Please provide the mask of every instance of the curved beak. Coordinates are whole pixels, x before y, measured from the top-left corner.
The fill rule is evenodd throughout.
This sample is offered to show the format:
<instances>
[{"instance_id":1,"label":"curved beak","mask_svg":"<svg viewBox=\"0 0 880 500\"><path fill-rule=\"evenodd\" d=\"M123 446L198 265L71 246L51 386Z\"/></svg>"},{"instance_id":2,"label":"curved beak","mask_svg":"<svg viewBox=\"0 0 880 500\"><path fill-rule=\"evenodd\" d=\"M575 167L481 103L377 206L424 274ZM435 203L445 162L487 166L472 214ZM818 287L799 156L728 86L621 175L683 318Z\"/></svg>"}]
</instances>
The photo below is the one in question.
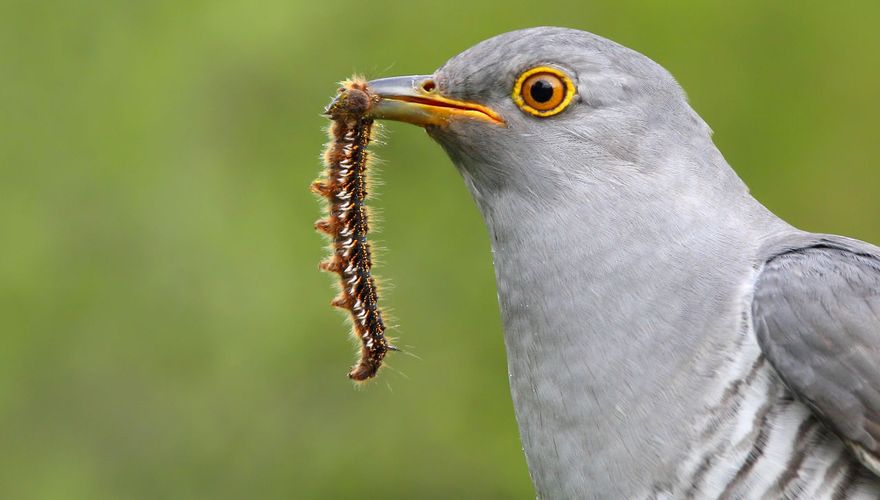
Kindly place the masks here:
<instances>
[{"instance_id":1,"label":"curved beak","mask_svg":"<svg viewBox=\"0 0 880 500\"><path fill-rule=\"evenodd\" d=\"M374 118L400 121L422 126L432 125L443 126L455 119L463 118L486 121L498 125L504 125L504 121L499 114L490 108L476 103L452 99L441 96L431 75L420 75L377 79L367 83L373 94L379 98L370 108L369 115Z\"/></svg>"}]
</instances>

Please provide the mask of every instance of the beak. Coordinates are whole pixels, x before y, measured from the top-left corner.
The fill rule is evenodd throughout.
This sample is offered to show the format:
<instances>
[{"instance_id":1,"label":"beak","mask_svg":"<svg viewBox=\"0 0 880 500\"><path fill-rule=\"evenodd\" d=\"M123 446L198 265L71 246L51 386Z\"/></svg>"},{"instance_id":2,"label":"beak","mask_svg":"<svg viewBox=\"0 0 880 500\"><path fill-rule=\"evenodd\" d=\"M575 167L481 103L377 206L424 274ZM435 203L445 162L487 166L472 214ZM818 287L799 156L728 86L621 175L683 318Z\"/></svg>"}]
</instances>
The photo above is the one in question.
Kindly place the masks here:
<instances>
[{"instance_id":1,"label":"beak","mask_svg":"<svg viewBox=\"0 0 880 500\"><path fill-rule=\"evenodd\" d=\"M422 126L432 125L443 126L455 119L465 118L484 121L503 126L504 122L500 115L490 108L476 103L451 99L440 95L433 77L428 74L418 76L392 77L370 81L368 85L372 93L380 99L370 107L369 115L374 118L400 121Z\"/></svg>"}]
</instances>

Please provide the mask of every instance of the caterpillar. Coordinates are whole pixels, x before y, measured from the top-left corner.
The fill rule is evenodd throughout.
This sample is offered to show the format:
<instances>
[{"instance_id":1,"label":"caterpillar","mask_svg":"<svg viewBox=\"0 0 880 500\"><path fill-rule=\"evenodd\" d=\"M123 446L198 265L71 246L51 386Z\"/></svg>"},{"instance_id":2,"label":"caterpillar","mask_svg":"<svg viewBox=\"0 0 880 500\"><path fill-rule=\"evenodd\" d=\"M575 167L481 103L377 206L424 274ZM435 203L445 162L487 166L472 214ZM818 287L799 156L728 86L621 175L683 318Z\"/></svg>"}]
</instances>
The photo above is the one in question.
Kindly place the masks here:
<instances>
[{"instance_id":1,"label":"caterpillar","mask_svg":"<svg viewBox=\"0 0 880 500\"><path fill-rule=\"evenodd\" d=\"M372 251L367 237L369 230L369 216L365 204L367 194L367 170L369 154L367 148L371 140L373 121L367 114L376 97L371 94L366 82L355 79L343 83L338 95L326 108L325 113L332 121L329 130L330 140L324 154L325 169L322 176L311 184L311 190L327 200L327 217L316 221L315 228L331 240L332 255L318 266L322 269L339 275L342 292L330 302L334 306L348 311L352 322L352 333L360 341L360 356L358 362L348 373L348 377L356 381L364 381L376 375L388 351L396 349L385 336L385 326L378 302L378 292L372 272Z\"/></svg>"}]
</instances>

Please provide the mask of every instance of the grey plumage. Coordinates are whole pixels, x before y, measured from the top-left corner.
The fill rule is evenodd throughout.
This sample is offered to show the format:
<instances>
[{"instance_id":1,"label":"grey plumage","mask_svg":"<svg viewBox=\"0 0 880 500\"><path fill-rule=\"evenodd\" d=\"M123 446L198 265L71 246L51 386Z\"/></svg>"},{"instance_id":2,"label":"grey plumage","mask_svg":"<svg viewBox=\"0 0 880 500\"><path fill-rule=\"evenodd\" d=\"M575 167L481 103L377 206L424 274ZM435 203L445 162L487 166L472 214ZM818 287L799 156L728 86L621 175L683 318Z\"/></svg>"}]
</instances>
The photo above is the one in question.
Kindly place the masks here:
<instances>
[{"instance_id":1,"label":"grey plumage","mask_svg":"<svg viewBox=\"0 0 880 500\"><path fill-rule=\"evenodd\" d=\"M756 202L713 144L710 129L690 107L682 90L668 72L644 56L596 35L559 28L537 28L500 35L457 55L431 76L437 90L408 89L414 96L439 96L488 106L505 120L505 127L465 118L425 124L428 132L445 149L461 173L484 218L490 233L509 365L510 384L526 457L539 498L878 498L880 422L880 249L865 243L799 232ZM577 89L573 104L556 116L541 118L522 112L510 97L516 76L536 65L550 65L570 75ZM400 92L398 80L376 84L383 98L394 100Z\"/></svg>"},{"instance_id":2,"label":"grey plumage","mask_svg":"<svg viewBox=\"0 0 880 500\"><path fill-rule=\"evenodd\" d=\"M785 240L783 249L769 256L755 286L755 295L752 305L756 335L763 351L783 380L834 431L850 446L862 462L876 474L880 474L880 253L877 248L856 241L830 236L803 241L793 247L792 237Z\"/></svg>"}]
</instances>

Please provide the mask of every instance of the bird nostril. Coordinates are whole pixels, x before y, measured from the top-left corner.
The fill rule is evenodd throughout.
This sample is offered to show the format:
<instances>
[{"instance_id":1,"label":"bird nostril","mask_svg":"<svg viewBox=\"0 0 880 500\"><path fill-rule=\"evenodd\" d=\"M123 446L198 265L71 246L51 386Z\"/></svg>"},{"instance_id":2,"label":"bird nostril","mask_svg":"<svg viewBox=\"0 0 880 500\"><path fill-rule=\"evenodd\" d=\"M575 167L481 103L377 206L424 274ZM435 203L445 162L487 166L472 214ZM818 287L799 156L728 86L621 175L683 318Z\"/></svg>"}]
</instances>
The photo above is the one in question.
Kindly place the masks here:
<instances>
[{"instance_id":1,"label":"bird nostril","mask_svg":"<svg viewBox=\"0 0 880 500\"><path fill-rule=\"evenodd\" d=\"M421 85L422 90L429 93L434 91L436 88L436 84L433 79L429 79L424 81Z\"/></svg>"}]
</instances>

